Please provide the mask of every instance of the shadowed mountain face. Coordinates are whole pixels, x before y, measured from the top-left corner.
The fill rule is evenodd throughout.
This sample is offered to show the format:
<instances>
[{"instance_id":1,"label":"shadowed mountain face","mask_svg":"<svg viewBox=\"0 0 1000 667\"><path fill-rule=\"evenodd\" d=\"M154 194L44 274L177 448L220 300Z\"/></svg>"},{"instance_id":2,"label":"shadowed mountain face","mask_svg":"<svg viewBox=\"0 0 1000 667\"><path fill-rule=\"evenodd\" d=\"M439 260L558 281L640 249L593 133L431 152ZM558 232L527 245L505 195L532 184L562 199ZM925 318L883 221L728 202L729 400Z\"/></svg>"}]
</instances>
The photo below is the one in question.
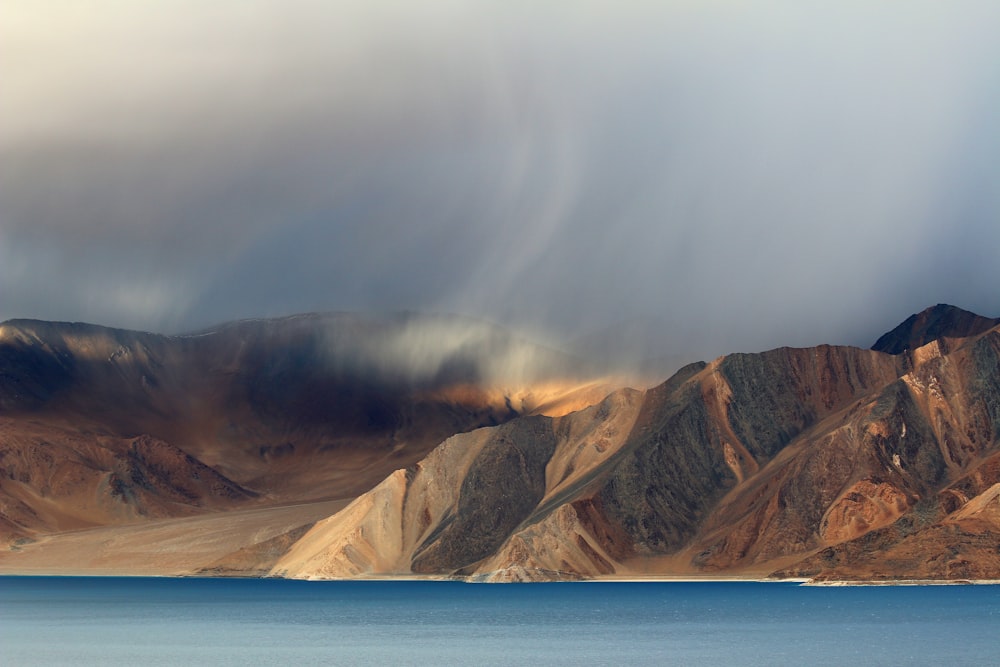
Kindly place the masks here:
<instances>
[{"instance_id":1,"label":"shadowed mountain face","mask_svg":"<svg viewBox=\"0 0 1000 667\"><path fill-rule=\"evenodd\" d=\"M994 319L983 317L956 307L945 304L939 304L908 318L896 328L880 337L871 349L896 355L905 351L915 349L933 341L948 338L965 338L980 334L1000 324L1000 318Z\"/></svg>"},{"instance_id":2,"label":"shadowed mountain face","mask_svg":"<svg viewBox=\"0 0 1000 667\"><path fill-rule=\"evenodd\" d=\"M314 527L271 570L284 576L331 577L413 572L463 575L496 581L649 574L738 574L834 577L999 577L1000 517L996 460L1000 459L1000 330L994 328L944 345L935 340L904 354L826 346L735 355L685 368L665 383L646 392L617 393L588 410L514 429L521 421L448 440L413 470L395 474L346 509ZM540 465L545 467L544 488L536 474Z\"/></svg>"},{"instance_id":3,"label":"shadowed mountain face","mask_svg":"<svg viewBox=\"0 0 1000 667\"><path fill-rule=\"evenodd\" d=\"M826 346L732 355L689 365L650 390L620 389L576 412L531 410L553 394L539 391L543 379L569 374L567 359L495 334L476 334L444 356L425 345L443 330L397 345L393 328L353 319L331 337L306 320L238 324L198 336L175 339L100 330L115 343L71 344L49 335L43 344L26 345L24 328L3 332L3 345L22 345L22 353L4 355L4 399L5 447L28 429L66 429L59 453L45 469L37 435L18 455L46 471L32 474L21 464L0 486L10 500L4 516L17 527L27 525L38 498L64 498L36 481L73 478L53 470L69 459L91 471L92 486L134 499L132 517L168 515L173 507L238 507L297 487L316 497L324 484L356 499L334 513L270 529L259 543L249 537L191 570L314 578L412 574L462 576L491 581L668 574L786 576L826 578L1000 578L1000 326L994 321L940 305L909 319L870 350ZM23 557L50 557L61 542L24 546ZM122 430L139 419L150 427L140 439ZM142 387L109 404L110 387ZM38 525L60 528L70 519L53 514ZM507 379L518 392L490 390ZM99 512L115 507L108 491ZM468 351L485 348L490 364ZM88 439L97 439L109 453L96 452ZM173 360L174 354L198 361L185 365ZM180 484L186 474L201 482Z\"/></svg>"},{"instance_id":4,"label":"shadowed mountain face","mask_svg":"<svg viewBox=\"0 0 1000 667\"><path fill-rule=\"evenodd\" d=\"M525 412L558 408L558 399L573 402L580 381L573 376L578 366L569 357L531 344L504 331L458 318L403 315L380 318L336 314L241 322L192 335L172 337L79 324L13 321L0 326L0 533L14 540L55 530L267 503L353 497L366 491L396 468L412 465L446 437L482 426L501 424Z\"/></svg>"}]
</instances>

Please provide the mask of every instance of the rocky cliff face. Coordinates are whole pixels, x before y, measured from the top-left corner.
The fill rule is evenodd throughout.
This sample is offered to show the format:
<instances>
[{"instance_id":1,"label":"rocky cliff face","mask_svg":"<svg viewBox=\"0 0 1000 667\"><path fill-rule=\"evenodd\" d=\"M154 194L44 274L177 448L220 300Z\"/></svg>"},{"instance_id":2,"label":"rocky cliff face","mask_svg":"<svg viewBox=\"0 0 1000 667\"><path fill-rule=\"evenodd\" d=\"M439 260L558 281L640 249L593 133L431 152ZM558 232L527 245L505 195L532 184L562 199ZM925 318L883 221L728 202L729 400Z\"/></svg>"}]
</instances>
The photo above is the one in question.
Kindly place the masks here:
<instances>
[{"instance_id":1,"label":"rocky cliff face","mask_svg":"<svg viewBox=\"0 0 1000 667\"><path fill-rule=\"evenodd\" d=\"M489 327L453 318L404 315L379 319L337 313L235 323L197 334L171 337L81 324L17 321L0 324L0 543L68 529L264 503L283 503L354 497L369 490L394 469L414 464L448 436L483 426L502 424L521 414L555 411L601 399L603 383L571 374L572 359Z\"/></svg>"},{"instance_id":2,"label":"rocky cliff face","mask_svg":"<svg viewBox=\"0 0 1000 667\"><path fill-rule=\"evenodd\" d=\"M825 579L1000 578L1000 327L996 321L940 305L912 317L869 349L824 346L732 355L688 366L649 390L620 389L595 402L601 384L551 383L551 370L566 360L552 356L548 379L523 376L519 391L501 391L483 379L497 375L465 351L414 372L373 362L363 346L344 359L344 339L389 340L391 334L356 323L337 334L335 364L320 358L321 340L307 320L288 325L240 325L183 341L104 331L84 345L47 334L3 331L0 382L0 497L7 534L33 535L93 523L155 518L263 502L262 497L306 500L334 487L345 500L332 515L299 514L226 552L217 547L198 572L318 578L398 575L459 576L488 582L645 575L771 575ZM485 349L502 357L518 347L491 337ZM120 387L133 388L115 404ZM125 433L135 423L148 430Z\"/></svg>"},{"instance_id":3,"label":"rocky cliff face","mask_svg":"<svg viewBox=\"0 0 1000 667\"><path fill-rule=\"evenodd\" d=\"M908 350L914 350L936 340L945 345L947 338L963 339L984 333L1000 324L1000 319L986 318L947 304L938 304L919 313L912 315L894 329L880 337L871 349L896 355Z\"/></svg>"},{"instance_id":4,"label":"rocky cliff face","mask_svg":"<svg viewBox=\"0 0 1000 667\"><path fill-rule=\"evenodd\" d=\"M640 574L771 574L832 578L1000 577L997 566L1000 411L1000 329L987 327L989 320L961 315L956 326L905 326L892 336L900 353L827 346L736 355L689 367L647 393L614 394L599 406L554 421L518 422L449 440L413 469L398 472L350 508L315 527L272 571L286 576L327 577L411 573L458 575L501 581ZM910 319L914 322L942 321L931 312ZM947 340L926 339L932 329L947 335ZM566 451L592 454L566 462ZM561 476L572 469L573 484Z\"/></svg>"},{"instance_id":5,"label":"rocky cliff face","mask_svg":"<svg viewBox=\"0 0 1000 667\"><path fill-rule=\"evenodd\" d=\"M535 539L536 526L568 501L595 484L593 474L620 453L642 404L640 391L623 390L612 394L599 404L557 419L543 416L521 418L504 425L453 436L410 470L399 470L341 512L318 524L274 566L273 574L303 577L344 577L385 574L471 574L496 570L495 562L511 560L521 568L560 570L559 562L540 564L517 553L523 541ZM560 532L541 538L549 548L561 549L565 535Z\"/></svg>"}]
</instances>

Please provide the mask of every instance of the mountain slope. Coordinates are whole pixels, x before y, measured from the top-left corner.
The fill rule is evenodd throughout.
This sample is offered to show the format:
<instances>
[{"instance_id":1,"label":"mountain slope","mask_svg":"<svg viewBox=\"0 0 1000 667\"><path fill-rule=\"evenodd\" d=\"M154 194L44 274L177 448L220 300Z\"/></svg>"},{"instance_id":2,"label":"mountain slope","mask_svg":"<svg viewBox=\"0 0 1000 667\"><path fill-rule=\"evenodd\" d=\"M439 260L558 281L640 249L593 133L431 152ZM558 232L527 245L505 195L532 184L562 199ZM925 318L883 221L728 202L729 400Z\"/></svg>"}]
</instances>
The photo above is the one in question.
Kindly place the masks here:
<instances>
[{"instance_id":1,"label":"mountain slope","mask_svg":"<svg viewBox=\"0 0 1000 667\"><path fill-rule=\"evenodd\" d=\"M994 475L1000 429L1000 332L997 327L961 340L935 341L900 354L827 346L723 357L709 364L692 365L641 397L630 395L623 413L622 395L556 423L517 422L449 440L414 469L398 471L352 506L315 526L271 571L285 576L326 577L413 573L470 576L493 581L643 574L781 573L785 575L868 578L882 555L938 549L983 555L962 567L945 557L897 560L888 577L1000 576L991 553L998 503ZM573 462L576 481L557 492L560 452L579 448L579 442L552 436L560 427L572 432L585 422L589 433L617 424L604 456ZM431 506L410 498L434 497Z\"/></svg>"},{"instance_id":2,"label":"mountain slope","mask_svg":"<svg viewBox=\"0 0 1000 667\"><path fill-rule=\"evenodd\" d=\"M941 341L945 338L965 338L983 333L1000 324L1000 319L986 318L947 304L938 304L919 313L912 315L894 329L880 337L871 349L892 354L899 354L907 350L914 350L933 341Z\"/></svg>"},{"instance_id":3,"label":"mountain slope","mask_svg":"<svg viewBox=\"0 0 1000 667\"><path fill-rule=\"evenodd\" d=\"M603 380L584 377L575 360L490 326L454 317L406 315L371 317L348 314L313 315L240 322L185 336L165 336L80 324L20 320L0 324L0 541L25 540L59 530L177 516L253 505L352 498L370 489L392 470L414 464L448 436L534 412L556 413L598 400L610 390Z\"/></svg>"},{"instance_id":4,"label":"mountain slope","mask_svg":"<svg viewBox=\"0 0 1000 667\"><path fill-rule=\"evenodd\" d=\"M411 470L398 470L377 487L335 516L318 523L275 565L273 572L282 576L343 577L372 574L446 573L475 570L480 562L503 549L505 541L522 526L528 526L592 483L590 472L617 454L631 429L641 403L641 394L633 389L614 393L598 405L561 418L527 417L500 426L453 436Z\"/></svg>"},{"instance_id":5,"label":"mountain slope","mask_svg":"<svg viewBox=\"0 0 1000 667\"><path fill-rule=\"evenodd\" d=\"M151 549L162 572L326 578L386 576L456 576L488 581L664 575L789 576L828 579L1000 578L1000 327L994 320L938 305L908 319L869 350L831 346L740 354L688 365L651 390L617 389L580 372L572 359L464 321L406 316L386 322L351 316L317 316L235 324L198 335L172 338L74 325L17 323L0 328L0 528L16 548L0 555L0 568L16 571L69 563L73 553L88 553L101 567L148 573ZM238 518L221 539L206 541L203 531L218 517Z\"/></svg>"}]
</instances>

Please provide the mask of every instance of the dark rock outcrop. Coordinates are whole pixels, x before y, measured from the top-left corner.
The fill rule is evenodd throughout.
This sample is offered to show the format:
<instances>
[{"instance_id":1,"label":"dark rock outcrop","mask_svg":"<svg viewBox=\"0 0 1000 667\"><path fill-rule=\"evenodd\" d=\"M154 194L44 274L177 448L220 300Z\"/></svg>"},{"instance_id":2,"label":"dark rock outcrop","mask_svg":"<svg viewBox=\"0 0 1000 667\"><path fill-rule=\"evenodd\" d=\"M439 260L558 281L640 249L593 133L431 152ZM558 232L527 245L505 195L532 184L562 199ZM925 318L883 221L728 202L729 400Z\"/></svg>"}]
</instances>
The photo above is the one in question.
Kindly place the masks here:
<instances>
[{"instance_id":1,"label":"dark rock outcrop","mask_svg":"<svg viewBox=\"0 0 1000 667\"><path fill-rule=\"evenodd\" d=\"M308 558L289 558L283 573L292 576L337 576L346 553L353 572L379 573L378 546L368 538L356 549L350 544L378 524L370 508L403 505L403 533L414 521L431 532L413 558L392 559L392 567L427 574L467 574L479 580L519 581L605 575L752 572L825 578L1000 576L991 536L1000 525L1000 479L995 479L1000 419L1000 332L960 316L963 325L924 326L909 342L934 334L976 332L943 345L935 337L903 358L875 350L825 346L726 356L710 364L692 365L644 395L627 434L599 458L573 462L574 484L559 487L569 441L559 436L577 431L586 418L604 424L613 413L604 408L565 417L553 430L521 427L518 420L481 436L494 443L478 453L480 463L447 463L458 443L448 443L419 467L415 477L382 488L364 509L331 517L330 556L324 556L323 533L313 533ZM437 519L396 498L440 485L462 486L455 496L442 495ZM524 462L535 447L533 468Z\"/></svg>"},{"instance_id":2,"label":"dark rock outcrop","mask_svg":"<svg viewBox=\"0 0 1000 667\"><path fill-rule=\"evenodd\" d=\"M263 490L332 486L358 496L337 513L210 563L207 572L234 574L243 564L257 574L322 578L418 573L496 581L527 581L615 575L752 573L837 579L1000 578L1000 327L998 321L940 305L906 321L869 350L830 346L733 355L688 366L648 391L620 390L586 409L556 417L518 415L526 404L467 384L488 374L485 366L469 364L468 350L414 373L343 355L347 341L378 339L386 331L349 318L330 348L309 319L260 327L246 323L178 341L139 334L59 328L52 334L20 324L0 335L0 393L0 529L19 539L32 536L32 527L63 526L127 507L131 518L237 506ZM93 505L99 496L103 513L52 512L52 506ZM134 434L123 430L137 423L149 427ZM502 357L505 344L486 345Z\"/></svg>"},{"instance_id":3,"label":"dark rock outcrop","mask_svg":"<svg viewBox=\"0 0 1000 667\"><path fill-rule=\"evenodd\" d=\"M878 339L871 349L894 355L920 347L932 341L944 338L965 338L983 333L1000 324L1000 320L984 317L947 304L938 304L919 313L912 315L898 326Z\"/></svg>"},{"instance_id":4,"label":"dark rock outcrop","mask_svg":"<svg viewBox=\"0 0 1000 667\"><path fill-rule=\"evenodd\" d=\"M277 503L351 497L366 492L394 469L414 464L450 435L509 421L544 401L531 392L530 382L556 380L575 387L573 358L532 344L498 328L459 318L405 314L378 318L344 313L237 322L189 335L169 336L83 324L18 320L0 323L0 451L0 477L18 478L0 490L0 534L16 538L60 528L168 515L164 501L197 508L206 493L235 507L251 499ZM48 497L51 469L70 470L89 479L90 498ZM94 505L103 492L132 509L119 512ZM52 460L44 464L14 465L43 453ZM78 507L57 509L64 502Z\"/></svg>"}]
</instances>

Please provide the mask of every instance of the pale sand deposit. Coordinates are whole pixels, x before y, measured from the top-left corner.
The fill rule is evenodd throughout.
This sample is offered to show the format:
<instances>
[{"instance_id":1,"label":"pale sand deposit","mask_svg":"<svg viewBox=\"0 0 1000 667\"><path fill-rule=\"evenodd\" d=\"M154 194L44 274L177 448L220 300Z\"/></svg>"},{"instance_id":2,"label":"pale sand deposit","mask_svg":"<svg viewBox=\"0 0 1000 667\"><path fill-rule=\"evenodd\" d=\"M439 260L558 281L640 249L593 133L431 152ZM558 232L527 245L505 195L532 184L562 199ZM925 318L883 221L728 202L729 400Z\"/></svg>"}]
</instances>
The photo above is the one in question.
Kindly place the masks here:
<instances>
[{"instance_id":1,"label":"pale sand deposit","mask_svg":"<svg viewBox=\"0 0 1000 667\"><path fill-rule=\"evenodd\" d=\"M349 499L216 513L187 518L158 520L122 526L107 526L50 535L11 550L0 551L0 575L82 575L177 576L190 575L237 551L260 544L335 513L348 504Z\"/></svg>"}]
</instances>

